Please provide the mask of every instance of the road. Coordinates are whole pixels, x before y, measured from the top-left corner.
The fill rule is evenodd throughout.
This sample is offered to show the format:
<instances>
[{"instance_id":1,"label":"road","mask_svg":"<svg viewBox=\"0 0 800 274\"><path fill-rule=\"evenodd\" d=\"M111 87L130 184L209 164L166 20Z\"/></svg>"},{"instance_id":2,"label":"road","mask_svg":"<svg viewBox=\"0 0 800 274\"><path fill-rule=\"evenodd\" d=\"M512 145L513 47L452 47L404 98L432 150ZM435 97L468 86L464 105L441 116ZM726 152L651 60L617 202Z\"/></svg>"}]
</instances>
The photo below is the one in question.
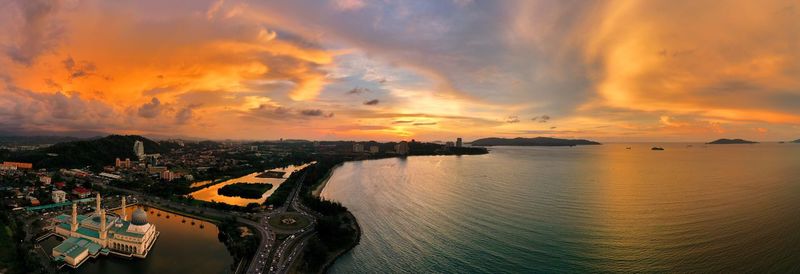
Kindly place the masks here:
<instances>
[{"instance_id":1,"label":"road","mask_svg":"<svg viewBox=\"0 0 800 274\"><path fill-rule=\"evenodd\" d=\"M280 274L287 273L295 261L299 256L308 240L316 233L315 228L317 218L315 212L306 208L297 197L301 189L302 184L306 178L304 173L285 203L273 214L269 217L276 217L290 209L294 209L297 212L305 216L311 220L311 224L307 227L295 233L288 236L276 249L274 254L272 255L270 268L267 273L275 273Z\"/></svg>"}]
</instances>

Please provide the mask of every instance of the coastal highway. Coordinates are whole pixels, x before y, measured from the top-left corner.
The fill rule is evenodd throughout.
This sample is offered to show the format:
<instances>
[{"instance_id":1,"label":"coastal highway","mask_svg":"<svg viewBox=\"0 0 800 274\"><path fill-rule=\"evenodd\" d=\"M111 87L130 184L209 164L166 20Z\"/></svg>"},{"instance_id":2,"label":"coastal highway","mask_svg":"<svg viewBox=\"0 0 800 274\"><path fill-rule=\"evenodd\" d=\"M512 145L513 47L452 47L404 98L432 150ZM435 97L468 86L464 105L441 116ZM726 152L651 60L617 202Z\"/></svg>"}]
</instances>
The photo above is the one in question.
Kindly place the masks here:
<instances>
[{"instance_id":1,"label":"coastal highway","mask_svg":"<svg viewBox=\"0 0 800 274\"><path fill-rule=\"evenodd\" d=\"M295 261L299 256L308 240L315 234L316 216L315 212L306 208L297 197L299 193L306 174L304 173L293 190L286 202L273 214L269 217L276 217L290 209L293 209L311 220L310 225L287 237L283 241L276 249L272 256L271 265L267 273L275 273L280 274L287 273Z\"/></svg>"}]
</instances>

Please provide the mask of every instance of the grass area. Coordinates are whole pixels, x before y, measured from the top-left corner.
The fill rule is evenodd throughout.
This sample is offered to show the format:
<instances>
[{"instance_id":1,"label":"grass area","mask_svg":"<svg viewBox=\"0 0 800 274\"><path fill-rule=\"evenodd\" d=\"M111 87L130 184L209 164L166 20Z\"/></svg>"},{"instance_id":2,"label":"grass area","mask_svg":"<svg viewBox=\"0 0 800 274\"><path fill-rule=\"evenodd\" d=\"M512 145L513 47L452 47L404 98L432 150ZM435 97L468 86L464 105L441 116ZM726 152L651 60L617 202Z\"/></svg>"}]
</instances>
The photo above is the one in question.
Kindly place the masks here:
<instances>
[{"instance_id":1,"label":"grass area","mask_svg":"<svg viewBox=\"0 0 800 274\"><path fill-rule=\"evenodd\" d=\"M7 269L13 266L13 261L16 260L16 249L13 242L12 237L12 232L11 228L7 226L4 226L3 233L0 233L0 273L4 273L3 269Z\"/></svg>"},{"instance_id":2,"label":"grass area","mask_svg":"<svg viewBox=\"0 0 800 274\"><path fill-rule=\"evenodd\" d=\"M277 229L291 231L295 231L306 227L310 224L310 220L306 217L301 214L293 212L288 212L272 218L269 221L270 226Z\"/></svg>"},{"instance_id":3,"label":"grass area","mask_svg":"<svg viewBox=\"0 0 800 274\"><path fill-rule=\"evenodd\" d=\"M253 199L261 198L262 195L273 187L273 185L268 183L237 183L233 184L224 186L217 191L219 195L227 196L232 197L239 197Z\"/></svg>"}]
</instances>

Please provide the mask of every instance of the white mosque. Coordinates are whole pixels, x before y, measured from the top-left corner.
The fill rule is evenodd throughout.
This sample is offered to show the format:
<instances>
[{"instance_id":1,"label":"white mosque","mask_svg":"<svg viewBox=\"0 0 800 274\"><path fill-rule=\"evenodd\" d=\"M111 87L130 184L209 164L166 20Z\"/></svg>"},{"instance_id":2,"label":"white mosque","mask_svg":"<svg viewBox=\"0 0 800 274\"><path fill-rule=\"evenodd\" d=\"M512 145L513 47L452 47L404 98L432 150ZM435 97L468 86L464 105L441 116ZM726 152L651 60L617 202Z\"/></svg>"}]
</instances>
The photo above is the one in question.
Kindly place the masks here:
<instances>
[{"instance_id":1,"label":"white mosque","mask_svg":"<svg viewBox=\"0 0 800 274\"><path fill-rule=\"evenodd\" d=\"M95 258L99 255L107 255L111 253L119 256L145 258L152 247L159 234L154 225L147 222L147 213L140 208L134 211L129 222L126 217L125 198L122 198L122 216L107 212L101 208L101 197L97 194L95 212L87 215L77 215L77 205L73 202L72 209L72 215L61 215L56 217L55 234L66 239L61 244L52 249L52 254L55 260L64 262L75 269L89 258Z\"/></svg>"}]
</instances>

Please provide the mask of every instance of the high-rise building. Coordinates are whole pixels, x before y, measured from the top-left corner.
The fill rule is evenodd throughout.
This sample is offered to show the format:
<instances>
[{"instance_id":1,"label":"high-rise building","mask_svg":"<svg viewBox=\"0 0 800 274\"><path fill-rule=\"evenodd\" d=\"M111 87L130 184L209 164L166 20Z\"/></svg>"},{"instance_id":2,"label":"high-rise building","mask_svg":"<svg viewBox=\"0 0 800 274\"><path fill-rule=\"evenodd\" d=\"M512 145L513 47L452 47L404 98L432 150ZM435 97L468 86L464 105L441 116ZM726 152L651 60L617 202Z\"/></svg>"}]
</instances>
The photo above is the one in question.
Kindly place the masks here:
<instances>
[{"instance_id":1,"label":"high-rise building","mask_svg":"<svg viewBox=\"0 0 800 274\"><path fill-rule=\"evenodd\" d=\"M353 152L357 153L361 153L364 152L364 145L361 143L354 143L353 148Z\"/></svg>"},{"instance_id":2,"label":"high-rise building","mask_svg":"<svg viewBox=\"0 0 800 274\"><path fill-rule=\"evenodd\" d=\"M462 147L463 143L462 142L462 138L458 137L460 138L457 138L456 143L456 147Z\"/></svg>"},{"instance_id":3,"label":"high-rise building","mask_svg":"<svg viewBox=\"0 0 800 274\"><path fill-rule=\"evenodd\" d=\"M395 145L395 149L396 153L403 155L405 155L409 153L409 147L408 142L404 141L402 141Z\"/></svg>"},{"instance_id":4,"label":"high-rise building","mask_svg":"<svg viewBox=\"0 0 800 274\"><path fill-rule=\"evenodd\" d=\"M168 170L164 170L160 175L161 179L167 181L171 181L173 180L177 177L175 173Z\"/></svg>"},{"instance_id":5,"label":"high-rise building","mask_svg":"<svg viewBox=\"0 0 800 274\"><path fill-rule=\"evenodd\" d=\"M118 168L131 168L132 166L131 162L129 158L124 159L126 160L121 160L120 158L116 158L115 162L115 166Z\"/></svg>"},{"instance_id":6,"label":"high-rise building","mask_svg":"<svg viewBox=\"0 0 800 274\"><path fill-rule=\"evenodd\" d=\"M145 154L144 149L144 143L138 140L134 142L134 152L140 159L144 157Z\"/></svg>"}]
</instances>

